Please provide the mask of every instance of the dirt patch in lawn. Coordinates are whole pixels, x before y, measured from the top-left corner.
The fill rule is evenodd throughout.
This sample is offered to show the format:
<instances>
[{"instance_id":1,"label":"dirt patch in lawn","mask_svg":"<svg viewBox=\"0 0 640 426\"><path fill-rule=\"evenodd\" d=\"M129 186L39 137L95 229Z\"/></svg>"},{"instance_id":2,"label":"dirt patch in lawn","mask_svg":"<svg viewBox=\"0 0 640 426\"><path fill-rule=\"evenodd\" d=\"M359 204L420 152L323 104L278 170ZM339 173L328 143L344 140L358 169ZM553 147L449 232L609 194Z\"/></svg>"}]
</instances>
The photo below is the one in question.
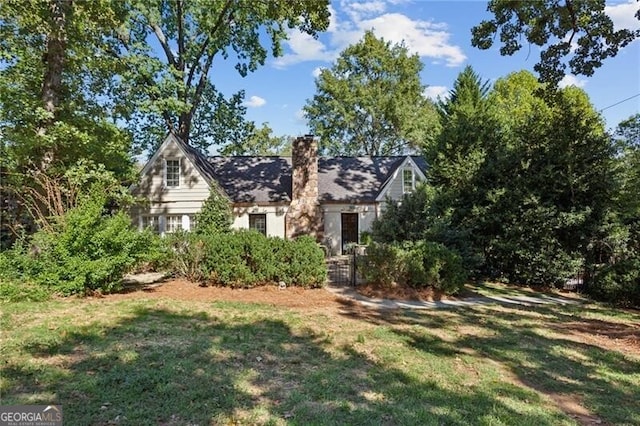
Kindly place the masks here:
<instances>
[{"instance_id":1,"label":"dirt patch in lawn","mask_svg":"<svg viewBox=\"0 0 640 426\"><path fill-rule=\"evenodd\" d=\"M612 349L622 353L630 353L640 356L640 325L636 324L627 324L615 323L590 319L581 321L570 321L559 324L550 325L550 328L568 338L577 342L589 344L611 350Z\"/></svg>"},{"instance_id":2,"label":"dirt patch in lawn","mask_svg":"<svg viewBox=\"0 0 640 426\"><path fill-rule=\"evenodd\" d=\"M383 299L406 301L429 301L452 300L459 300L459 297L444 294L442 291L435 290L431 288L426 288L418 289L405 286L400 286L396 285L386 288L382 288L377 286L365 284L356 286L356 291L362 295L370 298Z\"/></svg>"},{"instance_id":3,"label":"dirt patch in lawn","mask_svg":"<svg viewBox=\"0 0 640 426\"><path fill-rule=\"evenodd\" d=\"M128 287L124 293L108 295L107 298L114 299L161 298L180 300L188 300L205 302L216 301L225 301L257 303L296 308L317 308L338 307L339 303L336 296L324 289L305 289L298 287L288 287L281 290L278 286L270 285L247 289L234 289L226 287L204 287L183 279L175 279L162 282Z\"/></svg>"},{"instance_id":4,"label":"dirt patch in lawn","mask_svg":"<svg viewBox=\"0 0 640 426\"><path fill-rule=\"evenodd\" d=\"M564 412L574 419L579 424L585 426L602 424L603 422L600 418L594 415L588 410L584 406L578 395L570 394L547 393L546 395Z\"/></svg>"}]
</instances>

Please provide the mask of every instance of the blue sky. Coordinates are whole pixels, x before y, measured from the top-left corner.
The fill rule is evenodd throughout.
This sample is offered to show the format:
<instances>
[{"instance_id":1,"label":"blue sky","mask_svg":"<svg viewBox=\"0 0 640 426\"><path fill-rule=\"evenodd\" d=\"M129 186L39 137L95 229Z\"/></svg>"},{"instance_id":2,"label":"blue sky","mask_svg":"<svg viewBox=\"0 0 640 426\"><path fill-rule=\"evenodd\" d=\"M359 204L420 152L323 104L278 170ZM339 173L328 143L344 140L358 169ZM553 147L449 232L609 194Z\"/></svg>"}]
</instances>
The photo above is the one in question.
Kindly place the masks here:
<instances>
[{"instance_id":1,"label":"blue sky","mask_svg":"<svg viewBox=\"0 0 640 426\"><path fill-rule=\"evenodd\" d=\"M246 92L247 117L259 124L267 122L276 135L300 135L310 132L300 110L315 93L315 76L320 68L331 66L332 62L345 47L358 41L366 29L372 28L377 35L393 42L404 42L411 52L419 55L423 63L422 82L427 85L426 94L432 97L445 93L450 89L459 72L467 65L472 65L482 78L491 81L523 69L532 70L539 57L539 47L525 45L521 51L510 57L500 57L498 43L485 52L471 46L471 28L491 15L486 10L486 1L333 0L331 6L331 24L328 31L320 34L317 40L295 31L291 32L284 46L284 57L270 58L265 65L243 79L224 67L221 73L213 77L214 83L228 95L242 89ZM636 40L618 53L617 57L608 60L590 77L568 75L562 83L578 85L586 91L596 109L601 110L608 128L613 128L622 120L640 111L640 96L613 106L624 99L640 94L640 40ZM640 4L634 0L608 1L607 11L617 27L640 29L640 22L633 17Z\"/></svg>"}]
</instances>

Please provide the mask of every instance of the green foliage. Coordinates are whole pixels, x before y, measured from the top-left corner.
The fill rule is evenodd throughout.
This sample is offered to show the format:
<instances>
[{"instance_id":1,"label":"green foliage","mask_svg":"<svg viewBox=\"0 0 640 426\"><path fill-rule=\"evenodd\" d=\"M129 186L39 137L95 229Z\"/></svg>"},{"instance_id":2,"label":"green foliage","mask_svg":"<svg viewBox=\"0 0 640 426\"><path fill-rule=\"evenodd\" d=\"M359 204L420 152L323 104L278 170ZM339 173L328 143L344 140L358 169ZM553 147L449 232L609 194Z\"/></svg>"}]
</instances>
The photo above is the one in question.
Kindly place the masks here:
<instances>
[{"instance_id":1,"label":"green foliage","mask_svg":"<svg viewBox=\"0 0 640 426\"><path fill-rule=\"evenodd\" d=\"M48 289L42 286L28 282L23 282L16 280L12 280L0 279L0 301L5 302L39 302L49 300L51 296L51 291ZM2 263L2 256L0 253L0 266Z\"/></svg>"},{"instance_id":2,"label":"green foliage","mask_svg":"<svg viewBox=\"0 0 640 426\"><path fill-rule=\"evenodd\" d=\"M173 271L194 281L236 287L250 287L283 281L288 285L307 287L322 287L326 279L326 267L322 250L311 237L301 237L295 240L285 240L274 237L266 237L258 232L242 230L229 233L212 233L199 235L186 233L177 234L169 237L167 241L173 252Z\"/></svg>"},{"instance_id":3,"label":"green foliage","mask_svg":"<svg viewBox=\"0 0 640 426\"><path fill-rule=\"evenodd\" d=\"M637 239L629 226L635 223L633 214L637 188L625 183L635 175L620 160L618 168L626 172L615 173L611 140L604 131L603 121L580 89L568 88L558 92L554 104L549 105L538 94L540 85L529 72L519 72L498 80L491 91L468 66L460 75L449 98L438 105L443 130L432 149L426 150L428 184L403 198L402 203L388 203L387 209L372 228L375 241L399 244L423 240L440 243L461 255L466 269L480 275L526 284L547 285L560 284L584 269L625 257L631 248L613 250L612 247L626 247ZM624 198L625 213L611 212L616 185L632 193ZM616 224L620 217L626 217L624 224ZM399 257L389 252L389 258Z\"/></svg>"},{"instance_id":4,"label":"green foliage","mask_svg":"<svg viewBox=\"0 0 640 426\"><path fill-rule=\"evenodd\" d=\"M617 189L615 200L617 209L620 216L620 220L626 223L640 223L640 114L636 114L623 121L617 126L615 134L615 142L617 150L615 160L615 173Z\"/></svg>"},{"instance_id":5,"label":"green foliage","mask_svg":"<svg viewBox=\"0 0 640 426\"><path fill-rule=\"evenodd\" d=\"M455 293L462 288L467 278L468 274L462 263L462 259L458 254L441 244L427 241L418 241L399 244L386 244L374 243L367 247L367 256L361 258L361 262L358 266L365 279L369 282L388 288L394 284L408 285L417 288L430 287L451 294Z\"/></svg>"},{"instance_id":6,"label":"green foliage","mask_svg":"<svg viewBox=\"0 0 640 426\"><path fill-rule=\"evenodd\" d=\"M406 47L402 45L393 45L375 37L372 31L367 31L361 41L345 49L340 55L332 68L323 70L316 81L316 95L303 107L312 132L320 137L319 148L329 155L386 155L402 153L410 149L424 146L432 140L438 129L437 117L432 103L423 96L424 87L421 83L419 75L423 66L417 55L410 55Z\"/></svg>"},{"instance_id":7,"label":"green foliage","mask_svg":"<svg viewBox=\"0 0 640 426\"><path fill-rule=\"evenodd\" d=\"M452 211L443 203L443 199L433 186L424 183L418 186L412 193L404 195L401 203L387 200L385 208L381 216L373 222L371 236L374 241L382 243L401 243L406 241L415 242L422 240L439 243L460 254L465 268L473 274L482 262L482 254L474 251L468 231L460 227L456 227L451 223Z\"/></svg>"},{"instance_id":8,"label":"green foliage","mask_svg":"<svg viewBox=\"0 0 640 426\"><path fill-rule=\"evenodd\" d=\"M232 212L229 200L214 186L211 190L208 198L204 202L201 210L196 216L196 220L195 233L204 235L222 232L230 232L232 221Z\"/></svg>"},{"instance_id":9,"label":"green foliage","mask_svg":"<svg viewBox=\"0 0 640 426\"><path fill-rule=\"evenodd\" d=\"M243 105L244 92L237 93L226 99L211 76L220 75L216 70L226 66L233 66L242 77L264 65L269 53L276 57L282 54L282 43L287 37L287 29L297 29L313 36L326 29L329 23L328 0L313 1L303 0L258 3L233 1L215 2L204 0L194 0L189 2L135 1L127 3L128 20L118 34L118 51L123 62L129 65L128 71L122 74L121 91L130 95L127 102L122 108L141 148L152 147L168 131L173 131L184 141L204 151L213 143L221 145L248 137L250 124L245 122L243 117L246 109Z\"/></svg>"},{"instance_id":10,"label":"green foliage","mask_svg":"<svg viewBox=\"0 0 640 426\"><path fill-rule=\"evenodd\" d=\"M0 132L7 143L8 158L2 159L14 163L16 174L11 177L17 180L30 166L38 167L46 154L57 174L62 174L67 166L85 158L101 163L118 174L126 174L131 166L128 151L132 138L114 124L116 104L122 101L121 94L113 95L114 75L123 70L122 63L108 53L112 46L109 34L122 23L121 18L127 15L118 12L121 3L101 1L83 2L24 2L9 0L0 3L0 104ZM67 9L64 19L55 19L52 11L54 3L59 7ZM59 51L52 46L56 37L63 38L62 47Z\"/></svg>"},{"instance_id":11,"label":"green foliage","mask_svg":"<svg viewBox=\"0 0 640 426\"><path fill-rule=\"evenodd\" d=\"M374 243L367 246L366 256L358 258L358 270L366 282L388 288L395 283L405 283L403 267L401 263L403 252L397 245L391 244Z\"/></svg>"},{"instance_id":12,"label":"green foliage","mask_svg":"<svg viewBox=\"0 0 640 426\"><path fill-rule=\"evenodd\" d=\"M615 30L612 20L605 10L605 1L567 1L547 0L535 2L515 2L508 0L490 0L487 10L494 15L492 19L484 21L472 29L472 44L481 49L490 49L498 33L502 45L499 50L502 55L512 55L521 49L523 37L528 43L541 47L540 60L533 68L539 73L541 82L549 82L555 87L565 74L567 58L571 74L591 76L605 59L616 56L619 50L627 45L640 35L640 30L627 29ZM640 9L634 16L640 20ZM579 47L572 49L572 43Z\"/></svg>"},{"instance_id":13,"label":"green foliage","mask_svg":"<svg viewBox=\"0 0 640 426\"><path fill-rule=\"evenodd\" d=\"M441 211L450 211L450 226L467 234L474 253L483 254L483 274L528 284L552 285L576 274L588 257L588 245L604 215L611 198L611 145L601 120L581 89L568 88L559 92L553 105L549 105L536 94L540 85L529 72L515 73L497 81L492 92L486 93L478 76L467 68L458 78L456 95L440 106L444 130L434 151L427 154L431 165L429 176L436 187L435 204L442 206Z\"/></svg>"},{"instance_id":14,"label":"green foliage","mask_svg":"<svg viewBox=\"0 0 640 426\"><path fill-rule=\"evenodd\" d=\"M604 266L596 272L592 280L588 283L587 292L595 298L622 306L640 308L640 254L635 256Z\"/></svg>"},{"instance_id":15,"label":"green foliage","mask_svg":"<svg viewBox=\"0 0 640 426\"><path fill-rule=\"evenodd\" d=\"M273 130L269 127L267 123L263 123L261 127L257 128L253 122L247 123L247 135L244 137L231 139L227 145L220 150L221 155L228 155L232 156L237 155L276 156L290 156L293 137L281 136L277 136L273 135Z\"/></svg>"},{"instance_id":16,"label":"green foliage","mask_svg":"<svg viewBox=\"0 0 640 426\"><path fill-rule=\"evenodd\" d=\"M29 272L32 272L34 263L33 259L28 255L27 246L28 242L23 238L17 240L12 249L0 252L0 301L10 302L33 301L41 301L46 300L51 297L52 289L33 283L29 277Z\"/></svg>"},{"instance_id":17,"label":"green foliage","mask_svg":"<svg viewBox=\"0 0 640 426\"><path fill-rule=\"evenodd\" d=\"M106 194L98 187L94 187L93 196L83 201L79 206L72 209L64 216L57 218L53 230L42 230L33 235L28 244L16 244L13 249L5 254L4 262L9 265L11 273L16 279L32 281L62 295L79 294L95 291L108 292L118 288L125 273L133 269L136 265L154 258L160 246L156 236L149 232L138 232L132 228L130 217L124 212L109 213L105 210Z\"/></svg>"}]
</instances>

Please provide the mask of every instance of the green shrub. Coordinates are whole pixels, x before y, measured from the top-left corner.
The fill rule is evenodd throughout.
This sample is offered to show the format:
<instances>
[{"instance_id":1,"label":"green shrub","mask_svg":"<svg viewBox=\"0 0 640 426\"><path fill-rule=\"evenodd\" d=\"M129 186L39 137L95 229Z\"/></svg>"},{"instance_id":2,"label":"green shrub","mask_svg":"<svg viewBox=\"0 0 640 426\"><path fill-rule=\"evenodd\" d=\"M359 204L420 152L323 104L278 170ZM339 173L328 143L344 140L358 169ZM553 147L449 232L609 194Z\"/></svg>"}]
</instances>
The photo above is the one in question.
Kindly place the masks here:
<instances>
[{"instance_id":1,"label":"green shrub","mask_svg":"<svg viewBox=\"0 0 640 426\"><path fill-rule=\"evenodd\" d=\"M367 247L366 256L358 258L359 263L357 267L361 275L365 281L383 287L389 287L395 283L404 284L404 272L402 269L405 265L401 262L402 256L402 250L397 246L392 244L372 243Z\"/></svg>"},{"instance_id":2,"label":"green shrub","mask_svg":"<svg viewBox=\"0 0 640 426\"><path fill-rule=\"evenodd\" d=\"M587 292L596 299L622 306L640 308L640 257L636 256L619 261L612 265L608 265L597 271L594 275L593 279L588 283Z\"/></svg>"},{"instance_id":3,"label":"green shrub","mask_svg":"<svg viewBox=\"0 0 640 426\"><path fill-rule=\"evenodd\" d=\"M458 254L441 244L432 242L420 241L408 252L413 253L412 258L418 260L411 262L409 270L409 284L415 287L421 287L428 286L449 293L455 293L461 288L467 278L467 274L463 267L462 260Z\"/></svg>"},{"instance_id":4,"label":"green shrub","mask_svg":"<svg viewBox=\"0 0 640 426\"><path fill-rule=\"evenodd\" d=\"M201 281L205 280L202 263L205 255L205 244L201 238L192 233L180 231L165 237L164 244L169 254L169 259L166 266L177 275L185 277L192 281Z\"/></svg>"},{"instance_id":5,"label":"green shrub","mask_svg":"<svg viewBox=\"0 0 640 426\"><path fill-rule=\"evenodd\" d=\"M287 273L280 279L288 283L297 283L305 287L322 287L326 281L327 275L327 271L323 252L314 239L307 236L302 236L297 239L290 242L288 241L281 247L285 252L289 252L289 256L283 256L280 261L283 262L283 268Z\"/></svg>"},{"instance_id":6,"label":"green shrub","mask_svg":"<svg viewBox=\"0 0 640 426\"><path fill-rule=\"evenodd\" d=\"M51 291L45 287L28 282L22 282L11 280L0 279L0 301L7 302L36 302L48 300L51 296Z\"/></svg>"},{"instance_id":7,"label":"green shrub","mask_svg":"<svg viewBox=\"0 0 640 426\"><path fill-rule=\"evenodd\" d=\"M367 250L367 254L358 266L361 273L366 281L388 288L394 284L407 285L417 288L430 287L449 293L455 293L462 287L467 277L467 272L464 268L462 260L458 254L441 244L427 241L420 241L416 243L406 242L399 244L371 244Z\"/></svg>"},{"instance_id":8,"label":"green shrub","mask_svg":"<svg viewBox=\"0 0 640 426\"><path fill-rule=\"evenodd\" d=\"M123 212L111 214L105 210L106 196L104 192L96 190L91 197L85 200L78 206L70 210L65 216L56 218L53 230L41 230L34 234L28 243L21 242L3 256L2 264L11 272L4 272L19 281L30 281L43 286L54 292L64 295L84 293L95 291L110 292L120 287L123 275L145 261L153 260L160 246L155 235L149 232L138 232L132 228L129 216Z\"/></svg>"},{"instance_id":9,"label":"green shrub","mask_svg":"<svg viewBox=\"0 0 640 426\"><path fill-rule=\"evenodd\" d=\"M229 233L215 233L207 235L178 234L167 239L174 257L173 264L174 272L195 281L234 287L249 287L282 281L288 284L306 287L318 287L323 285L326 279L326 269L323 252L312 238L302 237L296 240L285 240L273 237L267 237L255 231L242 230Z\"/></svg>"},{"instance_id":10,"label":"green shrub","mask_svg":"<svg viewBox=\"0 0 640 426\"><path fill-rule=\"evenodd\" d=\"M196 216L195 233L202 235L208 235L223 232L228 232L231 230L232 218L232 210L228 199L215 188L212 188L209 197L205 201L200 212Z\"/></svg>"}]
</instances>

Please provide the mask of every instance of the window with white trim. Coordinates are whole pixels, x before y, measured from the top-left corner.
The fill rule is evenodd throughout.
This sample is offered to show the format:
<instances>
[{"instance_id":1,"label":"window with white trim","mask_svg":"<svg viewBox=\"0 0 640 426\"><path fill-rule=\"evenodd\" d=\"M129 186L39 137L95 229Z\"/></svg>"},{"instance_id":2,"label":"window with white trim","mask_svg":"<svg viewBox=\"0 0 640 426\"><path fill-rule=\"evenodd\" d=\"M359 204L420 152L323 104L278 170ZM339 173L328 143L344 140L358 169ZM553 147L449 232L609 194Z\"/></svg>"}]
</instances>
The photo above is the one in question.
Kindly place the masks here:
<instances>
[{"instance_id":1,"label":"window with white trim","mask_svg":"<svg viewBox=\"0 0 640 426\"><path fill-rule=\"evenodd\" d=\"M154 232L159 232L159 217L154 215L144 215L141 217L142 221L142 228L143 230L149 228Z\"/></svg>"},{"instance_id":2,"label":"window with white trim","mask_svg":"<svg viewBox=\"0 0 640 426\"><path fill-rule=\"evenodd\" d=\"M403 169L403 192L406 193L411 193L415 188L415 177L414 170L412 169L406 168L408 169Z\"/></svg>"},{"instance_id":3,"label":"window with white trim","mask_svg":"<svg viewBox=\"0 0 640 426\"><path fill-rule=\"evenodd\" d=\"M249 214L249 229L255 230L261 233L266 236L266 214Z\"/></svg>"},{"instance_id":4,"label":"window with white trim","mask_svg":"<svg viewBox=\"0 0 640 426\"><path fill-rule=\"evenodd\" d=\"M167 187L175 188L180 186L180 159L167 159L165 167L165 183Z\"/></svg>"},{"instance_id":5,"label":"window with white trim","mask_svg":"<svg viewBox=\"0 0 640 426\"><path fill-rule=\"evenodd\" d=\"M167 233L171 233L176 232L183 229L182 226L182 216L180 215L168 215L170 216L166 216L165 227L165 232Z\"/></svg>"}]
</instances>

